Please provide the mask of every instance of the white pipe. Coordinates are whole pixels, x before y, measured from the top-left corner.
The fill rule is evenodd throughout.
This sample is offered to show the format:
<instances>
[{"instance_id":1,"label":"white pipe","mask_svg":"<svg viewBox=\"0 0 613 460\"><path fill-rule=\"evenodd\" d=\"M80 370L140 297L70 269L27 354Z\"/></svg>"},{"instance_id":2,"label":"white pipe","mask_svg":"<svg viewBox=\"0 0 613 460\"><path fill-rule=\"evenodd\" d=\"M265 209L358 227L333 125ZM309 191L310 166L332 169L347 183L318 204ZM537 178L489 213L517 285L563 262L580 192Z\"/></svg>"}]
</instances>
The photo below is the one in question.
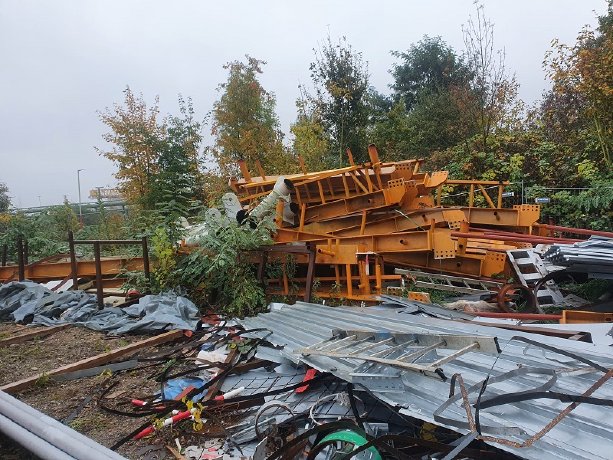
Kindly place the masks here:
<instances>
[{"instance_id":1,"label":"white pipe","mask_svg":"<svg viewBox=\"0 0 613 460\"><path fill-rule=\"evenodd\" d=\"M276 204L279 198L289 201L290 195L294 188L293 184L290 180L280 176L277 180L272 190L262 201L259 205L249 212L249 217L259 220L263 217L271 212L276 208Z\"/></svg>"},{"instance_id":2,"label":"white pipe","mask_svg":"<svg viewBox=\"0 0 613 460\"><path fill-rule=\"evenodd\" d=\"M0 414L0 431L30 452L44 460L75 460L74 458L43 439L37 436L12 420Z\"/></svg>"},{"instance_id":3,"label":"white pipe","mask_svg":"<svg viewBox=\"0 0 613 460\"><path fill-rule=\"evenodd\" d=\"M92 439L72 429L11 396L4 392L0 391L0 413L16 422L24 428L76 458L86 460L126 460L124 457L98 443Z\"/></svg>"}]
</instances>

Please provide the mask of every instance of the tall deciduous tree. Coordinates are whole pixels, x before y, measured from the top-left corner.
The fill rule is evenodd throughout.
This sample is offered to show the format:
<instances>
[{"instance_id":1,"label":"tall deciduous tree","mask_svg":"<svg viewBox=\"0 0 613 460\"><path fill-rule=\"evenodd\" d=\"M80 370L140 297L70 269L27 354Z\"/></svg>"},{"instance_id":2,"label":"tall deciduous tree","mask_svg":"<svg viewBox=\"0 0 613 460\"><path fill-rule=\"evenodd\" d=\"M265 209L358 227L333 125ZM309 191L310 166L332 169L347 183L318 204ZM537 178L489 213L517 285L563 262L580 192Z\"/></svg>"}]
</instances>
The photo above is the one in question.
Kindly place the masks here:
<instances>
[{"instance_id":1,"label":"tall deciduous tree","mask_svg":"<svg viewBox=\"0 0 613 460\"><path fill-rule=\"evenodd\" d=\"M400 63L395 64L391 70L394 80L392 87L396 101L403 99L409 111L418 103L419 98L426 94L437 93L448 90L453 87L465 86L470 79L470 71L453 49L449 46L439 37L431 37L425 36L422 40L412 46L405 52L393 51L392 55L399 59Z\"/></svg>"},{"instance_id":2,"label":"tall deciduous tree","mask_svg":"<svg viewBox=\"0 0 613 460\"><path fill-rule=\"evenodd\" d=\"M462 27L465 46L465 61L472 75L469 91L458 91L456 95L460 108L472 118L478 127L484 148L487 148L487 141L491 133L497 128L515 124L518 118L520 108L517 104L517 95L518 85L514 77L509 77L506 70L504 50L496 49L494 42L494 27L492 23L485 15L483 6L476 0L476 16L470 16L466 25Z\"/></svg>"},{"instance_id":3,"label":"tall deciduous tree","mask_svg":"<svg viewBox=\"0 0 613 460\"><path fill-rule=\"evenodd\" d=\"M553 46L554 50L547 55L545 61L549 71L549 75L553 82L553 98L564 100L578 100L583 104L568 116L557 117L567 123L572 121L571 117L581 113L589 123L592 132L598 140L602 160L608 169L612 168L613 140L613 1L609 1L607 16L599 17L599 26L596 31L586 28L582 29L574 46L567 46L554 39Z\"/></svg>"},{"instance_id":4,"label":"tall deciduous tree","mask_svg":"<svg viewBox=\"0 0 613 460\"><path fill-rule=\"evenodd\" d=\"M136 96L128 86L124 91L124 105L115 104L112 109L107 109L99 115L103 123L107 125L111 131L103 135L103 139L113 145L111 150L97 149L101 154L115 163L119 170L114 175L119 181L119 187L126 198L133 203L146 207L151 207L150 196L154 178L159 170L158 162L160 154L160 147L164 140L165 134L165 126L158 121L159 111L159 100L157 96L154 104L149 108L141 95Z\"/></svg>"},{"instance_id":5,"label":"tall deciduous tree","mask_svg":"<svg viewBox=\"0 0 613 460\"><path fill-rule=\"evenodd\" d=\"M221 174L225 176L235 176L239 172L237 164L240 159L246 161L250 170L255 171L255 162L259 159L267 175L273 173L288 172L295 163L282 144L283 137L275 110L276 101L274 95L263 88L258 79L258 75L262 73L262 67L265 62L246 55L246 62L236 61L230 62L223 67L229 71L228 79L218 87L223 96L214 104L213 113L212 133L215 138L215 144L212 149L212 153L219 166Z\"/></svg>"},{"instance_id":6,"label":"tall deciduous tree","mask_svg":"<svg viewBox=\"0 0 613 460\"><path fill-rule=\"evenodd\" d=\"M195 200L203 198L202 176L199 167L202 137L202 123L196 120L191 98L185 99L179 95L179 109L181 116L168 116L165 121L166 130L164 139L160 144L160 150L157 162L159 172L155 179L155 188L152 192L154 203L164 203L172 201L186 208Z\"/></svg>"},{"instance_id":7,"label":"tall deciduous tree","mask_svg":"<svg viewBox=\"0 0 613 460\"><path fill-rule=\"evenodd\" d=\"M334 45L329 35L325 41L315 52L315 61L310 65L311 77L315 87L315 93L310 99L316 108L316 113L320 114L323 126L330 141L331 154L336 155L339 160L336 164L340 165L344 162L346 148L350 148L356 161L364 161L368 158L366 153L367 141L367 130L370 112L368 100L369 80L367 64L363 61L361 53L355 52L344 38Z\"/></svg>"},{"instance_id":8,"label":"tall deciduous tree","mask_svg":"<svg viewBox=\"0 0 613 460\"><path fill-rule=\"evenodd\" d=\"M333 167L327 154L330 149L330 142L324 129L321 117L317 110L309 106L308 102L304 96L296 101L298 113L296 122L292 124L290 130L294 137L293 142L293 149L295 154L300 156L304 162L306 168L309 172L324 170Z\"/></svg>"},{"instance_id":9,"label":"tall deciduous tree","mask_svg":"<svg viewBox=\"0 0 613 460\"><path fill-rule=\"evenodd\" d=\"M9 209L11 204L11 200L9 194L9 190L5 183L1 182L0 183L0 212L3 213L7 212Z\"/></svg>"},{"instance_id":10,"label":"tall deciduous tree","mask_svg":"<svg viewBox=\"0 0 613 460\"><path fill-rule=\"evenodd\" d=\"M471 72L454 50L438 37L433 38L425 36L421 41L413 45L405 52L392 52L400 61L390 70L395 80L391 86L394 92L393 97L396 102L394 109L388 112L386 117L375 125L373 134L378 144L382 146L383 155L391 154L395 158L402 159L401 151L405 155L429 155L432 151L450 147L475 134L475 125L462 109L456 94L470 95ZM404 104L405 108L404 115L399 109L398 104Z\"/></svg>"}]
</instances>

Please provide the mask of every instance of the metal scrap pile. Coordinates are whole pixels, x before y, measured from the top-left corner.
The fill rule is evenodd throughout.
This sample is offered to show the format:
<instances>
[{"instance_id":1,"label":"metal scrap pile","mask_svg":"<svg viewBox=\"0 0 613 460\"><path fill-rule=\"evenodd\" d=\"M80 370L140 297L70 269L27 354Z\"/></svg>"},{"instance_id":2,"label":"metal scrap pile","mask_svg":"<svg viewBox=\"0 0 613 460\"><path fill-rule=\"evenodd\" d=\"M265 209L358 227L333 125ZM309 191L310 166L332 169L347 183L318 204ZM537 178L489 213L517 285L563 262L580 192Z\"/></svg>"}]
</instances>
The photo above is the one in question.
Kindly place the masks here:
<instances>
[{"instance_id":1,"label":"metal scrap pile","mask_svg":"<svg viewBox=\"0 0 613 460\"><path fill-rule=\"evenodd\" d=\"M558 244L552 245L544 255L544 258L555 264L567 267L568 272L588 273L591 278L600 278L609 279L613 278L613 238L609 238L598 236L593 236L589 240L572 244Z\"/></svg>"},{"instance_id":2,"label":"metal scrap pile","mask_svg":"<svg viewBox=\"0 0 613 460\"><path fill-rule=\"evenodd\" d=\"M106 383L98 402L100 409L119 415L145 418L145 423L115 444L114 450L126 444L161 445L186 459L312 459L515 458L548 459L561 458L610 459L613 397L613 356L610 347L583 342L552 326L542 332L501 324L482 325L467 314L387 296L383 305L369 308L334 307L306 303L270 305L270 312L228 323L215 317L205 317L203 327L164 352L130 360L131 368L117 370ZM156 365L164 367L150 375L160 382L160 391L148 396L129 394L108 398L125 371Z\"/></svg>"},{"instance_id":3,"label":"metal scrap pile","mask_svg":"<svg viewBox=\"0 0 613 460\"><path fill-rule=\"evenodd\" d=\"M300 301L294 305L272 303L266 313L240 320L226 320L215 315L204 316L190 332L173 331L49 371L46 378L55 385L92 385L82 401L71 401L65 423L76 418L85 407L111 418L118 429L107 445L129 458L167 458L169 451L177 458L202 459L299 459L528 458L542 460L552 458L610 459L613 399L611 338L603 328L571 330L565 325L524 325L498 320L488 324L470 314L384 294L378 307L329 307ZM47 433L55 423L47 418L34 425L30 414L19 417L0 408L0 431L13 433L15 439ZM1 389L18 396L23 389L35 386L40 377L34 376L4 385ZM50 436L38 448L64 448ZM78 449L86 448L86 441L75 441L72 458L79 458ZM44 296L28 300L38 304ZM48 384L36 391L50 391ZM81 439L69 430L70 438Z\"/></svg>"},{"instance_id":4,"label":"metal scrap pile","mask_svg":"<svg viewBox=\"0 0 613 460\"><path fill-rule=\"evenodd\" d=\"M243 178L229 180L236 195L227 194L225 205L228 216L235 216L239 222L255 222L266 214L276 215L275 246L253 262L263 264L272 259L280 260L287 253L295 254L296 273L285 273L279 278L266 280L268 294L309 296L313 279L317 278L317 295L322 298L330 297L369 302L395 288L403 287L405 281L423 281L433 273L453 277L438 283L463 288L476 281L488 283L487 291L503 292L498 304L505 311L505 294L520 290L527 291L532 298L531 305L536 311L543 305L566 305L564 298L552 285L553 281L535 291L535 283L548 274L537 255L530 254L518 261L509 254L515 251L529 252L537 244L563 244L581 241L564 235L613 234L539 224L540 206L531 204L504 206L505 189L510 182L449 179L447 171L424 172L420 170L422 159L386 163L380 161L376 147L371 144L368 149L371 162L356 165L348 151L350 166L334 170L311 172L281 176L267 176L258 164L258 175L252 175L244 163L240 163ZM512 278L521 281L520 285L507 286L504 281ZM411 277L406 277L399 269L411 269Z\"/></svg>"}]
</instances>

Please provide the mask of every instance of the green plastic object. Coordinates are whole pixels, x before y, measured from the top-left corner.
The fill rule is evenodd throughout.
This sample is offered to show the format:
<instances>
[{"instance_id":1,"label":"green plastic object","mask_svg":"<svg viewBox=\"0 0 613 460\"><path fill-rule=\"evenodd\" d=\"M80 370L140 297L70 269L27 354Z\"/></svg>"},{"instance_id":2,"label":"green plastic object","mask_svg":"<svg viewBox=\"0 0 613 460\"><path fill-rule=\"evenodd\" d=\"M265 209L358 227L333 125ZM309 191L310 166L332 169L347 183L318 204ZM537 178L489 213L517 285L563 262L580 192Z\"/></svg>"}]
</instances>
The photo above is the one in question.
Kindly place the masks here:
<instances>
[{"instance_id":1,"label":"green plastic object","mask_svg":"<svg viewBox=\"0 0 613 460\"><path fill-rule=\"evenodd\" d=\"M368 443L368 440L361 435L351 430L343 430L335 432L326 435L317 445L331 441L340 441L350 443L357 447L361 446ZM367 450L373 454L372 459L375 460L382 460L382 457L374 446L370 446Z\"/></svg>"}]
</instances>

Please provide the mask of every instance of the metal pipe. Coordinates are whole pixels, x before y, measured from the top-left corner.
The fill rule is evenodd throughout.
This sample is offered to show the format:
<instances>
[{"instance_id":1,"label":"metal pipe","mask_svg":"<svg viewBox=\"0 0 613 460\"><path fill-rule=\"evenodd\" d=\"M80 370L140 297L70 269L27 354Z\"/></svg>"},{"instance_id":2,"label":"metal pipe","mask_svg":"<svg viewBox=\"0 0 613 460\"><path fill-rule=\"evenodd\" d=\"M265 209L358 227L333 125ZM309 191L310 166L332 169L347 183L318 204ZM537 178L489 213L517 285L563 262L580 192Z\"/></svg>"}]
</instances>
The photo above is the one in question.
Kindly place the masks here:
<instances>
[{"instance_id":1,"label":"metal pipe","mask_svg":"<svg viewBox=\"0 0 613 460\"><path fill-rule=\"evenodd\" d=\"M17 240L17 247L18 269L18 280L22 282L25 278L25 266L24 259L23 244L23 240L20 235Z\"/></svg>"},{"instance_id":2,"label":"metal pipe","mask_svg":"<svg viewBox=\"0 0 613 460\"><path fill-rule=\"evenodd\" d=\"M45 441L52 444L63 451L77 459L90 460L125 460L124 457L98 443L92 439L74 430L11 396L4 392L0 391L0 413Z\"/></svg>"},{"instance_id":3,"label":"metal pipe","mask_svg":"<svg viewBox=\"0 0 613 460\"><path fill-rule=\"evenodd\" d=\"M84 170L85 169L79 169L77 170L78 184L78 190L79 210L79 221L82 226L83 224L82 203L81 194L80 173L80 172Z\"/></svg>"},{"instance_id":4,"label":"metal pipe","mask_svg":"<svg viewBox=\"0 0 613 460\"><path fill-rule=\"evenodd\" d=\"M601 231L586 229L567 227L555 225L543 224L536 223L532 225L538 228L541 228L568 233L593 236L601 236L613 238L613 232Z\"/></svg>"},{"instance_id":5,"label":"metal pipe","mask_svg":"<svg viewBox=\"0 0 613 460\"><path fill-rule=\"evenodd\" d=\"M145 235L143 238L142 236L142 241L143 261L144 273L147 280L150 281L150 266L148 248L147 238Z\"/></svg>"},{"instance_id":6,"label":"metal pipe","mask_svg":"<svg viewBox=\"0 0 613 460\"><path fill-rule=\"evenodd\" d=\"M555 243L563 243L567 242L572 243L585 240L574 239L561 237L549 236L530 234L520 233L488 228L469 227L469 231L473 232L477 232L490 235L511 236L517 238L530 239L535 238L544 239L548 239Z\"/></svg>"},{"instance_id":7,"label":"metal pipe","mask_svg":"<svg viewBox=\"0 0 613 460\"><path fill-rule=\"evenodd\" d=\"M96 276L96 282L97 298L98 308L101 309L104 307L104 302L102 280L101 255L100 250L100 242L96 241L94 244L94 253Z\"/></svg>"},{"instance_id":8,"label":"metal pipe","mask_svg":"<svg viewBox=\"0 0 613 460\"><path fill-rule=\"evenodd\" d=\"M71 265L71 275L73 283L72 289L74 290L78 289L78 267L76 257L74 238L73 231L68 231L68 237L69 249Z\"/></svg>"},{"instance_id":9,"label":"metal pipe","mask_svg":"<svg viewBox=\"0 0 613 460\"><path fill-rule=\"evenodd\" d=\"M489 233L482 233L482 234L458 232L452 231L451 234L452 237L476 239L487 239L496 241L519 242L527 242L537 244L546 244L565 243L569 241L574 242L578 240L564 240L542 237L534 237L530 236L526 237L516 236L501 235Z\"/></svg>"},{"instance_id":10,"label":"metal pipe","mask_svg":"<svg viewBox=\"0 0 613 460\"><path fill-rule=\"evenodd\" d=\"M26 429L12 420L0 414L0 431L35 455L39 458L46 460L74 460L74 458Z\"/></svg>"},{"instance_id":11,"label":"metal pipe","mask_svg":"<svg viewBox=\"0 0 613 460\"><path fill-rule=\"evenodd\" d=\"M312 286L314 274L314 270L316 258L316 253L315 249L311 244L307 244L307 248L309 252L308 259L308 266L307 271L305 291L304 298L305 302L310 302L312 295Z\"/></svg>"},{"instance_id":12,"label":"metal pipe","mask_svg":"<svg viewBox=\"0 0 613 460\"><path fill-rule=\"evenodd\" d=\"M525 320L545 320L558 321L562 319L562 315L550 314L526 313L504 313L482 312L470 312L477 316L483 317L494 318L512 319Z\"/></svg>"}]
</instances>

